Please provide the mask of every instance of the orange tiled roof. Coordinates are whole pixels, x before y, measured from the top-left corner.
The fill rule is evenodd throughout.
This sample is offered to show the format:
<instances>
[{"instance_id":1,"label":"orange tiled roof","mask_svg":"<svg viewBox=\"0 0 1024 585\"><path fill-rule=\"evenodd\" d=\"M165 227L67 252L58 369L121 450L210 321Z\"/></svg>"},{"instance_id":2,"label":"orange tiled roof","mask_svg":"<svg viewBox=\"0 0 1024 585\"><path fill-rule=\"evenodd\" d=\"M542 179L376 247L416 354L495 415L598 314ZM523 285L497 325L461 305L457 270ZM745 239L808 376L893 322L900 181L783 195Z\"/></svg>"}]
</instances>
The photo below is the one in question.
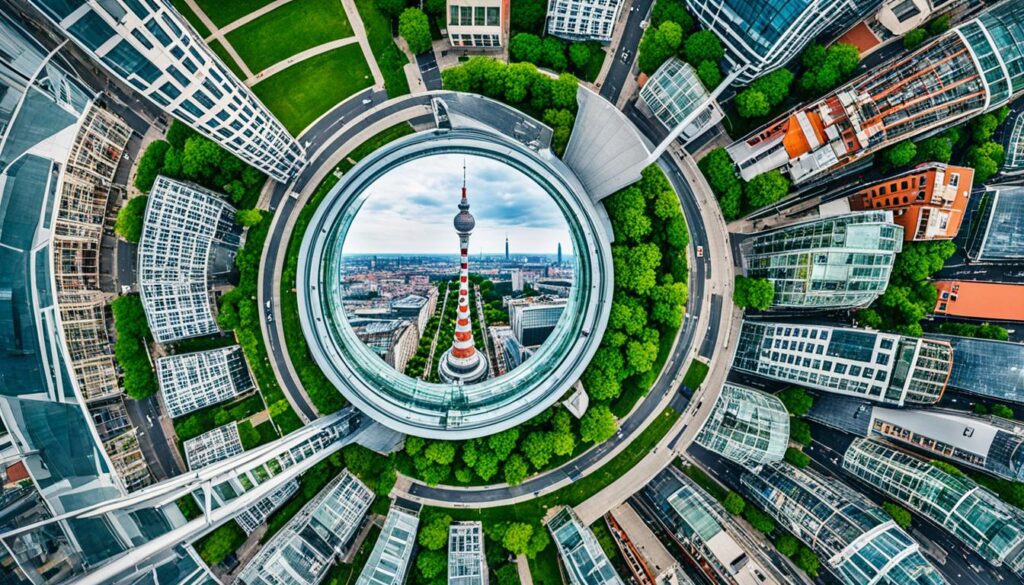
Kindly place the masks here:
<instances>
[{"instance_id":1,"label":"orange tiled roof","mask_svg":"<svg viewBox=\"0 0 1024 585\"><path fill-rule=\"evenodd\" d=\"M1005 321L1024 321L1024 285L1000 283L968 281L939 281L935 283L939 295L934 312L937 314L971 318Z\"/></svg>"},{"instance_id":2,"label":"orange tiled roof","mask_svg":"<svg viewBox=\"0 0 1024 585\"><path fill-rule=\"evenodd\" d=\"M796 158L812 150L809 137L805 133L796 113L789 118L783 143L791 159ZM817 112L806 109L805 113L818 144L822 144L826 142L823 124L820 116Z\"/></svg>"},{"instance_id":3,"label":"orange tiled roof","mask_svg":"<svg viewBox=\"0 0 1024 585\"><path fill-rule=\"evenodd\" d=\"M839 38L837 42L855 45L862 54L872 49L881 43L880 39L872 32L865 22L861 22L848 31Z\"/></svg>"},{"instance_id":4,"label":"orange tiled roof","mask_svg":"<svg viewBox=\"0 0 1024 585\"><path fill-rule=\"evenodd\" d=\"M16 483L30 478L26 467L23 461L18 461L18 462L7 467L6 471L7 481L10 483Z\"/></svg>"}]
</instances>

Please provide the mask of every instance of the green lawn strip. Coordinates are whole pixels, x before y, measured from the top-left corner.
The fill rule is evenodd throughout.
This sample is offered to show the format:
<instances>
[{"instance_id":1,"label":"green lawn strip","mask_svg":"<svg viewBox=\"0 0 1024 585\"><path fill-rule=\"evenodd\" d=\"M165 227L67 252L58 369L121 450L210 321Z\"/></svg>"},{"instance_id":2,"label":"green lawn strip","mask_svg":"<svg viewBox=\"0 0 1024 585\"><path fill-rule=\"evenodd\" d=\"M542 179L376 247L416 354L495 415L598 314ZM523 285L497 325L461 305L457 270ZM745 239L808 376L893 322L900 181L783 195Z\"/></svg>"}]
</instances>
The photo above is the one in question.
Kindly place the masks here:
<instances>
[{"instance_id":1,"label":"green lawn strip","mask_svg":"<svg viewBox=\"0 0 1024 585\"><path fill-rule=\"evenodd\" d=\"M208 44L213 51L221 60L239 79L244 81L247 77L240 66L227 50L221 41L216 40Z\"/></svg>"},{"instance_id":2,"label":"green lawn strip","mask_svg":"<svg viewBox=\"0 0 1024 585\"><path fill-rule=\"evenodd\" d=\"M358 44L351 44L307 59L277 73L252 87L253 92L282 122L295 137L311 123L343 100L363 89L372 85L373 81L369 68L364 59Z\"/></svg>"},{"instance_id":3,"label":"green lawn strip","mask_svg":"<svg viewBox=\"0 0 1024 585\"><path fill-rule=\"evenodd\" d=\"M206 564L212 566L217 565L234 552L244 543L247 537L243 529L235 521L229 521L197 540L194 544L195 549Z\"/></svg>"},{"instance_id":4,"label":"green lawn strip","mask_svg":"<svg viewBox=\"0 0 1024 585\"><path fill-rule=\"evenodd\" d=\"M212 350L234 345L237 343L233 336L229 335L213 335L209 336L187 339L175 342L170 347L171 353L175 355L196 352Z\"/></svg>"},{"instance_id":5,"label":"green lawn strip","mask_svg":"<svg viewBox=\"0 0 1024 585\"><path fill-rule=\"evenodd\" d=\"M291 0L282 6L226 34L226 38L251 70L256 73L304 51L332 41L353 36L353 31L342 6L337 0Z\"/></svg>"},{"instance_id":6,"label":"green lawn strip","mask_svg":"<svg viewBox=\"0 0 1024 585\"><path fill-rule=\"evenodd\" d=\"M683 380L683 385L695 391L705 379L709 371L709 365L699 360L694 359L691 364L686 373Z\"/></svg>"},{"instance_id":7,"label":"green lawn strip","mask_svg":"<svg viewBox=\"0 0 1024 585\"><path fill-rule=\"evenodd\" d=\"M611 562L613 567L620 576L625 576L630 574L629 566L618 547L611 532L608 527L604 518L600 518L590 527L605 554Z\"/></svg>"},{"instance_id":8,"label":"green lawn strip","mask_svg":"<svg viewBox=\"0 0 1024 585\"><path fill-rule=\"evenodd\" d=\"M539 553L538 553L534 559L529 559L529 568L534 585L562 585L563 583L560 570L557 549L552 543Z\"/></svg>"},{"instance_id":9,"label":"green lawn strip","mask_svg":"<svg viewBox=\"0 0 1024 585\"><path fill-rule=\"evenodd\" d=\"M185 441L233 421L242 421L263 410L265 405L258 394L250 394L232 403L224 403L213 405L178 418L173 421L176 435L180 441Z\"/></svg>"},{"instance_id":10,"label":"green lawn strip","mask_svg":"<svg viewBox=\"0 0 1024 585\"><path fill-rule=\"evenodd\" d=\"M204 38L210 35L211 32L198 16L191 8L185 0L172 0L172 4L177 11L182 14L197 32Z\"/></svg>"},{"instance_id":11,"label":"green lawn strip","mask_svg":"<svg viewBox=\"0 0 1024 585\"><path fill-rule=\"evenodd\" d=\"M381 528L375 525L369 530L358 551L350 564L340 563L335 563L330 570L327 576L323 582L326 585L349 585L355 581L362 571L372 551L374 546L380 535Z\"/></svg>"},{"instance_id":12,"label":"green lawn strip","mask_svg":"<svg viewBox=\"0 0 1024 585\"><path fill-rule=\"evenodd\" d=\"M223 27L273 2L273 0L196 0L196 2L209 19L219 28ZM185 4L184 0L172 0L177 8L179 3Z\"/></svg>"},{"instance_id":13,"label":"green lawn strip","mask_svg":"<svg viewBox=\"0 0 1024 585\"><path fill-rule=\"evenodd\" d=\"M339 392L323 373L312 358L300 324L295 286L298 258L302 241L310 220L323 200L339 180L333 173L327 175L310 199L299 212L289 240L282 272L281 287L281 316L286 348L293 366L302 384L318 412L326 414L339 410L345 403ZM338 167L344 173L353 165L348 159L357 161L388 143L415 131L409 124L403 122L382 131L354 149Z\"/></svg>"},{"instance_id":14,"label":"green lawn strip","mask_svg":"<svg viewBox=\"0 0 1024 585\"><path fill-rule=\"evenodd\" d=\"M408 82L403 69L404 65L408 63L408 59L395 43L392 36L390 19L378 9L373 0L356 0L357 9L365 28L371 51L384 79L386 91L389 97L393 98L410 93Z\"/></svg>"}]
</instances>

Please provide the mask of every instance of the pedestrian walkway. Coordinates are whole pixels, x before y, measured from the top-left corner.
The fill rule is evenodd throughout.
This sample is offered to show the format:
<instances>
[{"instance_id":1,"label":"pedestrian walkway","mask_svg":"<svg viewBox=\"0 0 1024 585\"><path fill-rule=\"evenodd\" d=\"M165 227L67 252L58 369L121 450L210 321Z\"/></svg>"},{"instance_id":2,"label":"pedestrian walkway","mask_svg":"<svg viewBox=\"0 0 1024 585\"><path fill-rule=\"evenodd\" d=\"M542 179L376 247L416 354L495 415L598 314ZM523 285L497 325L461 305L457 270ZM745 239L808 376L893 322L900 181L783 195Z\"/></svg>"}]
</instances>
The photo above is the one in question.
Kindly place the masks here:
<instances>
[{"instance_id":1,"label":"pedestrian walkway","mask_svg":"<svg viewBox=\"0 0 1024 585\"><path fill-rule=\"evenodd\" d=\"M219 41L247 78L253 77L253 73L231 44L224 37L222 32L205 13L195 0L185 0L188 5L196 15L211 32L211 34L206 40L207 46L214 41ZM289 0L278 0L282 2L286 2Z\"/></svg>"},{"instance_id":2,"label":"pedestrian walkway","mask_svg":"<svg viewBox=\"0 0 1024 585\"><path fill-rule=\"evenodd\" d=\"M374 85L376 89L384 89L384 79L378 64L376 62L367 37L365 26L361 19L354 0L341 0L354 34L360 45L363 54L366 61L369 66L374 79Z\"/></svg>"},{"instance_id":3,"label":"pedestrian walkway","mask_svg":"<svg viewBox=\"0 0 1024 585\"><path fill-rule=\"evenodd\" d=\"M338 48L359 42L354 36L336 40L308 49L275 64L246 79L244 82L247 86L251 87L257 83L297 63Z\"/></svg>"}]
</instances>

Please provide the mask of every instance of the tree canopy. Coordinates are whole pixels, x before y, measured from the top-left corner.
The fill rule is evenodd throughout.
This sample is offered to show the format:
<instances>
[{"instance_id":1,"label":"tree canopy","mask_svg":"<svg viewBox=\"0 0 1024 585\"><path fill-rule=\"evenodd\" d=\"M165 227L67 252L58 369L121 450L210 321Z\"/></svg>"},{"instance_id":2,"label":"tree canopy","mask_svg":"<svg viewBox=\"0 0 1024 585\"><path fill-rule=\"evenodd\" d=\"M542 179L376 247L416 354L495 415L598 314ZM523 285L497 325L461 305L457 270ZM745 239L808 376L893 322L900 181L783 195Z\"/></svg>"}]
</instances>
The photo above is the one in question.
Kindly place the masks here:
<instances>
[{"instance_id":1,"label":"tree canopy","mask_svg":"<svg viewBox=\"0 0 1024 585\"><path fill-rule=\"evenodd\" d=\"M419 54L424 53L430 50L432 45L432 39L430 31L429 19L423 11L417 8L407 8L401 14L399 18L399 34L408 44L410 50L415 54Z\"/></svg>"}]
</instances>

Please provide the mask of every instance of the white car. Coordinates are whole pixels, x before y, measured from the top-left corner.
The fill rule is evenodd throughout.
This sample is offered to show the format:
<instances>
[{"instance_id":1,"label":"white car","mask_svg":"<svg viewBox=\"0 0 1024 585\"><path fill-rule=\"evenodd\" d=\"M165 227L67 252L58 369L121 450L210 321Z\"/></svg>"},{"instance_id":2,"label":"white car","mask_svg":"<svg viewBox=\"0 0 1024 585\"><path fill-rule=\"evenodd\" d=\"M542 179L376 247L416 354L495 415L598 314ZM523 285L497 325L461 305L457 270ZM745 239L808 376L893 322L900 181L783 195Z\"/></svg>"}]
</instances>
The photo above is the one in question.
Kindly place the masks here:
<instances>
[{"instance_id":1,"label":"white car","mask_svg":"<svg viewBox=\"0 0 1024 585\"><path fill-rule=\"evenodd\" d=\"M697 246L696 251L696 256L701 259L704 255L704 247L702 246Z\"/></svg>"}]
</instances>

